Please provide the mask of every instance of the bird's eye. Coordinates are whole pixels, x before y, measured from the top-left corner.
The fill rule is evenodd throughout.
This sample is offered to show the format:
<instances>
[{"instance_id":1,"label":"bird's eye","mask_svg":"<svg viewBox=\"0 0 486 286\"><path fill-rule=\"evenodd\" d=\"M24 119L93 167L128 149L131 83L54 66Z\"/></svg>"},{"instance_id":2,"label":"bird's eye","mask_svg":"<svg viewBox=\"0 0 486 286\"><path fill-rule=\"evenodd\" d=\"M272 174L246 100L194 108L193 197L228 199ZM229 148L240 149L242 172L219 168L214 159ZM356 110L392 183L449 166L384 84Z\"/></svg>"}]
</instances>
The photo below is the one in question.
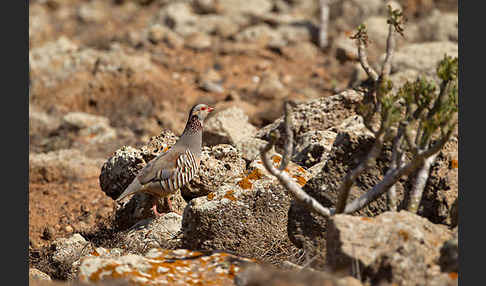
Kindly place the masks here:
<instances>
[{"instance_id":1,"label":"bird's eye","mask_svg":"<svg viewBox=\"0 0 486 286\"><path fill-rule=\"evenodd\" d=\"M201 110L206 110L206 107L201 107Z\"/></svg>"}]
</instances>

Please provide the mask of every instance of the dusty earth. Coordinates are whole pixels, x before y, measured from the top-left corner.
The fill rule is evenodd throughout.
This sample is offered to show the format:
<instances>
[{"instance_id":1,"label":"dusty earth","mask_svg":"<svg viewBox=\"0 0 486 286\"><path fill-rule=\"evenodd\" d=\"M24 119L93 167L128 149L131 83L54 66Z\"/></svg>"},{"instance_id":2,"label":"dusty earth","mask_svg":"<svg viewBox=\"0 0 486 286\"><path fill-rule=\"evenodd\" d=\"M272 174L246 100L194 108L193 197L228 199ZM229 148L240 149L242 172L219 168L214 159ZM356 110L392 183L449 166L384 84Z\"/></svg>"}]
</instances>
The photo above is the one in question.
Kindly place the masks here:
<instances>
[{"instance_id":1,"label":"dusty earth","mask_svg":"<svg viewBox=\"0 0 486 286\"><path fill-rule=\"evenodd\" d=\"M300 56L301 47L295 45L279 48L270 48L264 45L258 45L244 52L226 51L224 45L232 40L212 35L213 43L210 48L200 49L191 48L186 45L174 47L164 42L157 43L144 39L138 32L145 27L166 1L85 1L81 0L61 1L56 0L38 1L30 0L29 5L30 51L64 36L81 49L92 49L104 53L115 45L126 53L135 55L148 54L155 71L142 76L137 72L135 81L129 72L122 71L114 77L83 74L52 87L40 82L41 70L31 70L30 120L30 155L65 149L79 149L86 157L97 161L98 169L81 176L64 176L62 170L31 170L29 185L29 266L35 267L46 253L51 242L56 239L77 232L93 242L110 236L110 224L116 203L101 191L99 184L99 174L102 162L123 145L139 146L165 129L170 129L176 134L180 134L185 123L187 110L196 102L205 102L222 109L229 104L238 104L248 115L252 124L259 128L271 122L281 114L280 100L272 100L261 96L256 92L259 80L266 74L278 74L288 93L285 97L302 100L330 95L348 86L355 61L338 61L332 40L340 31L330 30L331 46L324 50L318 49L314 38L307 42L316 47L316 53L308 57ZM108 118L110 127L116 130L117 136L101 143L89 141L91 135L81 136L77 130L58 123L64 115L75 110ZM457 11L457 1L444 1L400 0L410 21L417 21L435 8L445 11ZM210 76L215 70L224 92L207 91L199 86L203 77ZM39 127L32 113L42 114L48 123ZM95 5L95 11L91 13L82 6Z\"/></svg>"}]
</instances>

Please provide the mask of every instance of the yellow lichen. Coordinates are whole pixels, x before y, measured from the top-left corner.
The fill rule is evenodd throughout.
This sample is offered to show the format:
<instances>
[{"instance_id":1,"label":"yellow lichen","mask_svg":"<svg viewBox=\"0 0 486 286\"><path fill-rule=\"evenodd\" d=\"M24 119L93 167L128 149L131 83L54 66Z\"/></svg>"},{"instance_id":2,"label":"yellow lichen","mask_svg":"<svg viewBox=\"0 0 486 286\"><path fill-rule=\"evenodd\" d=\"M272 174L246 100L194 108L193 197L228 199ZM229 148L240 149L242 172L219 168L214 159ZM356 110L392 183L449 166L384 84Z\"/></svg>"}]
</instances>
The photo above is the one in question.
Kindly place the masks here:
<instances>
[{"instance_id":1,"label":"yellow lichen","mask_svg":"<svg viewBox=\"0 0 486 286\"><path fill-rule=\"evenodd\" d=\"M250 178L246 177L244 178L238 182L238 184L241 188L247 190L245 189L250 189L252 188L252 184L249 179Z\"/></svg>"},{"instance_id":2,"label":"yellow lichen","mask_svg":"<svg viewBox=\"0 0 486 286\"><path fill-rule=\"evenodd\" d=\"M248 174L247 178L253 180L257 180L263 178L263 175L261 171L259 170L261 169L254 169L253 171Z\"/></svg>"},{"instance_id":3,"label":"yellow lichen","mask_svg":"<svg viewBox=\"0 0 486 286\"><path fill-rule=\"evenodd\" d=\"M306 179L304 177L296 175L295 175L292 177L296 179L298 184L302 187L306 184Z\"/></svg>"},{"instance_id":4,"label":"yellow lichen","mask_svg":"<svg viewBox=\"0 0 486 286\"><path fill-rule=\"evenodd\" d=\"M398 232L399 236L403 238L404 241L407 241L409 238L409 233L402 229L401 228Z\"/></svg>"},{"instance_id":5,"label":"yellow lichen","mask_svg":"<svg viewBox=\"0 0 486 286\"><path fill-rule=\"evenodd\" d=\"M453 280L457 280L458 278L458 273L456 272L452 272L448 273L448 276Z\"/></svg>"},{"instance_id":6,"label":"yellow lichen","mask_svg":"<svg viewBox=\"0 0 486 286\"><path fill-rule=\"evenodd\" d=\"M209 193L207 196L207 200L210 201L214 199L215 195L213 192Z\"/></svg>"},{"instance_id":7,"label":"yellow lichen","mask_svg":"<svg viewBox=\"0 0 486 286\"><path fill-rule=\"evenodd\" d=\"M228 199L232 201L235 201L236 200L236 196L235 198L233 194L236 192L234 190L230 190L228 191L227 191L223 197Z\"/></svg>"}]
</instances>

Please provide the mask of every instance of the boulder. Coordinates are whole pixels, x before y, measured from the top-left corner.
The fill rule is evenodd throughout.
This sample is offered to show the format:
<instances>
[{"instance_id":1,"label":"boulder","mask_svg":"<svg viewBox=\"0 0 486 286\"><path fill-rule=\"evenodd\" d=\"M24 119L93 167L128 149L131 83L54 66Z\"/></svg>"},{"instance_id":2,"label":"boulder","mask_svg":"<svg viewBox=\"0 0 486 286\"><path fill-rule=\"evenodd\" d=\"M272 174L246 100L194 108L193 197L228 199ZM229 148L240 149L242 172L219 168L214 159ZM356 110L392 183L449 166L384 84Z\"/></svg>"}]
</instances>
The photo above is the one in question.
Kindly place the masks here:
<instances>
[{"instance_id":1,"label":"boulder","mask_svg":"<svg viewBox=\"0 0 486 286\"><path fill-rule=\"evenodd\" d=\"M141 283L145 285L160 285L168 283L176 285L201 284L214 283L217 285L234 285L234 276L240 272L243 266L253 261L222 252L208 252L192 251L184 249L171 250L167 250L159 248L152 248L144 256L132 254L121 256L116 258L101 256L83 258L79 271L78 279L82 282L91 284L112 279L123 279L127 280L131 283Z\"/></svg>"},{"instance_id":2,"label":"boulder","mask_svg":"<svg viewBox=\"0 0 486 286\"><path fill-rule=\"evenodd\" d=\"M276 178L265 172L262 161L256 160L250 164L248 174L235 183L224 184L215 191L210 193L206 196L191 200L185 210L182 223L183 239L183 247L191 249L225 249L249 257L259 257L264 260L266 253L276 250L272 247L286 248L291 246L286 233L287 214L291 199L286 190L277 182ZM291 163L288 169L289 174L301 185L305 184L308 176L304 169ZM281 156L273 155L274 164L278 165L281 160Z\"/></svg>"},{"instance_id":3,"label":"boulder","mask_svg":"<svg viewBox=\"0 0 486 286\"><path fill-rule=\"evenodd\" d=\"M172 212L163 215L154 219L146 219L139 222L128 230L119 234L120 239L117 243L118 247L123 247L125 251L129 251L132 253L144 253L145 251L155 247L160 247L166 249L175 249L180 248L181 242L179 235L181 228L182 216Z\"/></svg>"},{"instance_id":4,"label":"boulder","mask_svg":"<svg viewBox=\"0 0 486 286\"><path fill-rule=\"evenodd\" d=\"M54 248L54 252L52 256L52 260L57 263L65 265L70 267L76 261L85 253L89 253L92 249L90 242L85 239L78 233L74 233L71 237L67 238L59 238L55 240L52 244Z\"/></svg>"},{"instance_id":5,"label":"boulder","mask_svg":"<svg viewBox=\"0 0 486 286\"><path fill-rule=\"evenodd\" d=\"M332 269L351 268L353 263L357 262L361 271L361 278L375 284L382 282L395 283L402 285L427 285L430 279L440 274L437 264L440 253L440 245L452 236L451 232L444 226L434 224L424 218L405 211L398 212L386 212L374 218L352 216L348 215L335 215L329 220L327 234L327 261Z\"/></svg>"},{"instance_id":6,"label":"boulder","mask_svg":"<svg viewBox=\"0 0 486 286\"><path fill-rule=\"evenodd\" d=\"M239 141L252 137L256 133L257 129L248 122L248 117L243 110L237 107L231 107L218 112L209 118L207 120L204 125L203 138L203 143L211 146L219 144L229 144L236 146Z\"/></svg>"},{"instance_id":7,"label":"boulder","mask_svg":"<svg viewBox=\"0 0 486 286\"><path fill-rule=\"evenodd\" d=\"M52 281L51 277L47 274L35 268L30 268L29 271L29 279L36 280L41 280Z\"/></svg>"},{"instance_id":8,"label":"boulder","mask_svg":"<svg viewBox=\"0 0 486 286\"><path fill-rule=\"evenodd\" d=\"M339 124L345 119L352 115L355 115L355 109L357 105L363 99L363 94L354 90L346 90L331 96L310 100L304 102L298 103L291 107L293 118L293 124L294 138L298 138L308 131L323 131ZM268 137L271 131L277 129L284 136L285 132L283 126L283 115L272 123L258 130L254 137L268 141ZM277 147L282 147L284 142L283 138L277 142Z\"/></svg>"},{"instance_id":9,"label":"boulder","mask_svg":"<svg viewBox=\"0 0 486 286\"><path fill-rule=\"evenodd\" d=\"M241 157L241 155L235 147L225 144L221 144L211 147L203 147L200 165L198 173L190 182L180 189L183 195L189 200L197 197L204 196L216 190L225 183L233 182L239 178L244 173L246 165L245 161Z\"/></svg>"}]
</instances>

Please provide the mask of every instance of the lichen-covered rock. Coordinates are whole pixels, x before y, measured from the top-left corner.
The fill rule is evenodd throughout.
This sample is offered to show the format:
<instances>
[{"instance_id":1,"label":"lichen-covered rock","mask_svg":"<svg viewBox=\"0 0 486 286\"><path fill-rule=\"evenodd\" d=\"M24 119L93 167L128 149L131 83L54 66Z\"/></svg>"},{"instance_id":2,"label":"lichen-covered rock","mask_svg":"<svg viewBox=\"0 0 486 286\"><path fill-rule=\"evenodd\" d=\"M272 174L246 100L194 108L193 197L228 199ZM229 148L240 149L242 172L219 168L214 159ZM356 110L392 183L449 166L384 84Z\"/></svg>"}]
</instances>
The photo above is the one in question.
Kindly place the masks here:
<instances>
[{"instance_id":1,"label":"lichen-covered rock","mask_svg":"<svg viewBox=\"0 0 486 286\"><path fill-rule=\"evenodd\" d=\"M166 249L176 249L181 247L181 241L179 236L181 229L182 216L172 212L153 219L147 219L140 221L135 225L130 228L130 229L119 234L120 240L117 245L132 253L143 253L147 250L156 247L160 247Z\"/></svg>"},{"instance_id":2,"label":"lichen-covered rock","mask_svg":"<svg viewBox=\"0 0 486 286\"><path fill-rule=\"evenodd\" d=\"M294 138L296 138L309 131L326 130L341 123L341 121L356 113L354 110L356 106L363 99L363 94L354 90L346 90L342 92L331 96L316 99L296 104L292 109ZM278 129L280 134L284 135L285 131L283 127L283 117L280 117L272 123L258 130L254 137L267 140L270 133L273 129ZM284 141L283 138L276 143L278 147L283 146Z\"/></svg>"},{"instance_id":3,"label":"lichen-covered rock","mask_svg":"<svg viewBox=\"0 0 486 286\"><path fill-rule=\"evenodd\" d=\"M278 247L289 247L290 243L286 235L287 213L291 198L283 187L277 182L276 178L263 172L263 162L254 161L255 167L250 169L249 173L234 184L226 183L206 196L191 200L185 210L182 223L183 237L183 246L190 249L224 249L233 251L241 255L253 257L262 257L268 251L274 251L268 249L269 245L281 245ZM301 185L305 184L307 175L304 169L298 166L288 168L289 174ZM281 156L273 156L274 164L278 166Z\"/></svg>"},{"instance_id":4,"label":"lichen-covered rock","mask_svg":"<svg viewBox=\"0 0 486 286\"><path fill-rule=\"evenodd\" d=\"M132 283L142 283L145 285L161 285L165 284L178 285L196 285L201 284L205 285L209 284L220 285L234 285L234 278L241 270L244 265L253 261L222 252L215 253L207 252L191 251L183 249L171 250L166 250L158 248L154 248L147 252L144 256L131 254L115 258L101 256L83 258L79 271L78 277L81 282L88 283L96 283L104 280L113 279L125 279Z\"/></svg>"},{"instance_id":5,"label":"lichen-covered rock","mask_svg":"<svg viewBox=\"0 0 486 286\"><path fill-rule=\"evenodd\" d=\"M76 149L65 149L63 150L53 151L46 153L29 153L29 182L52 182L56 181L60 182L75 179L83 179L94 178L99 175L99 169L103 163L101 159L94 159L88 158L80 151Z\"/></svg>"},{"instance_id":6,"label":"lichen-covered rock","mask_svg":"<svg viewBox=\"0 0 486 286\"><path fill-rule=\"evenodd\" d=\"M248 122L248 117L243 110L237 107L231 107L219 112L207 119L204 126L203 139L204 144L211 146L219 144L230 144L234 146L240 141L253 136L257 129Z\"/></svg>"},{"instance_id":7,"label":"lichen-covered rock","mask_svg":"<svg viewBox=\"0 0 486 286\"><path fill-rule=\"evenodd\" d=\"M47 274L35 268L30 268L29 271L29 279L38 280L44 280L51 281L51 277Z\"/></svg>"},{"instance_id":8,"label":"lichen-covered rock","mask_svg":"<svg viewBox=\"0 0 486 286\"><path fill-rule=\"evenodd\" d=\"M248 138L245 138L237 142L236 147L241 153L242 158L246 159L244 160L252 161L258 158L260 158L261 150L268 142L264 140L252 137Z\"/></svg>"},{"instance_id":9,"label":"lichen-covered rock","mask_svg":"<svg viewBox=\"0 0 486 286\"><path fill-rule=\"evenodd\" d=\"M352 216L348 215L336 215L329 220L327 235L327 261L333 270L345 267L351 267L355 260L359 263L363 279L367 280L374 284L382 281L402 285L428 285L428 280L440 273L437 266L437 261L439 257L439 250L442 243L450 238L452 234L445 226L436 225L424 218L405 211L398 212L386 212L374 218Z\"/></svg>"},{"instance_id":10,"label":"lichen-covered rock","mask_svg":"<svg viewBox=\"0 0 486 286\"><path fill-rule=\"evenodd\" d=\"M183 187L181 189L182 194L189 199L206 195L213 191L217 190L221 185L227 182L233 182L242 175L245 169L246 165L245 161L241 157L241 155L235 147L225 144L221 144L211 147L203 147L201 156L201 160L198 173L190 182Z\"/></svg>"},{"instance_id":11,"label":"lichen-covered rock","mask_svg":"<svg viewBox=\"0 0 486 286\"><path fill-rule=\"evenodd\" d=\"M329 130L323 131L318 130L307 132L298 137L295 143L293 161L304 167L309 168L313 166L318 163L325 161L328 155L331 150L333 143L337 135L335 132Z\"/></svg>"},{"instance_id":12,"label":"lichen-covered rock","mask_svg":"<svg viewBox=\"0 0 486 286\"><path fill-rule=\"evenodd\" d=\"M75 234L68 238L60 238L55 240L52 245L55 249L52 256L52 260L57 263L62 264L65 266L69 267L83 255L83 253L88 254L92 249L91 244L83 237L79 233L75 233ZM71 270L75 272L75 269Z\"/></svg>"}]
</instances>

